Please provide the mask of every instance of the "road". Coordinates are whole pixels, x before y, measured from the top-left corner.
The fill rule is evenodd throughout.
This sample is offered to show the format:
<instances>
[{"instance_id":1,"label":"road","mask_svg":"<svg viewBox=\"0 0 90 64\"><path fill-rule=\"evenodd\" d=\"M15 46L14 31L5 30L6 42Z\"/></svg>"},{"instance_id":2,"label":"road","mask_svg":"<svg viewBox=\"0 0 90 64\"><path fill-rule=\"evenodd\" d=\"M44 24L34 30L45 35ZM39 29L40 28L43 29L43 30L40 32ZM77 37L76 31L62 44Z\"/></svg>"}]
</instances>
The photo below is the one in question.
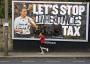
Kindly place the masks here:
<instances>
[{"instance_id":1,"label":"road","mask_svg":"<svg viewBox=\"0 0 90 64\"><path fill-rule=\"evenodd\" d=\"M2 58L4 59L0 58L0 64L90 64L90 58Z\"/></svg>"}]
</instances>

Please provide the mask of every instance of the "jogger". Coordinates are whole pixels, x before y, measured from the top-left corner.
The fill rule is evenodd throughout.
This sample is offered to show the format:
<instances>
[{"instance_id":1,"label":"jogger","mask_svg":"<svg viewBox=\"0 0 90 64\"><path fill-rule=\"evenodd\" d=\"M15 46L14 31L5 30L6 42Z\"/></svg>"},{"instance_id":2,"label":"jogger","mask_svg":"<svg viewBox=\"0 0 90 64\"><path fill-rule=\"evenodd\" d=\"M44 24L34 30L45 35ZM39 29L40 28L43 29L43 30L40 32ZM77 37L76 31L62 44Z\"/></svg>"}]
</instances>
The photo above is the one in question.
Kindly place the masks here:
<instances>
[{"instance_id":1,"label":"jogger","mask_svg":"<svg viewBox=\"0 0 90 64\"><path fill-rule=\"evenodd\" d=\"M40 40L40 44L41 54L44 54L44 50L48 52L48 48L46 48L45 43L45 37L41 32L39 35Z\"/></svg>"}]
</instances>

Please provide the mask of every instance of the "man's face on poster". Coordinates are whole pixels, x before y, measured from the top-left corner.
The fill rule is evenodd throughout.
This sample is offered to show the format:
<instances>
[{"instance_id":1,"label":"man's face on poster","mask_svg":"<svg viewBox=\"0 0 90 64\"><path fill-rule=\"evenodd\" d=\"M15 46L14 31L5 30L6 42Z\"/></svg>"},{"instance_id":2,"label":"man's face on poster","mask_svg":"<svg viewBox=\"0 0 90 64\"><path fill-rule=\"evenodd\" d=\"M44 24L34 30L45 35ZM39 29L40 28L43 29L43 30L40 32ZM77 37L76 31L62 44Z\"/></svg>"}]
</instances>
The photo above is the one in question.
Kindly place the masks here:
<instances>
[{"instance_id":1,"label":"man's face on poster","mask_svg":"<svg viewBox=\"0 0 90 64\"><path fill-rule=\"evenodd\" d=\"M27 10L26 9L22 9L21 14L21 16L25 17L27 14Z\"/></svg>"}]
</instances>

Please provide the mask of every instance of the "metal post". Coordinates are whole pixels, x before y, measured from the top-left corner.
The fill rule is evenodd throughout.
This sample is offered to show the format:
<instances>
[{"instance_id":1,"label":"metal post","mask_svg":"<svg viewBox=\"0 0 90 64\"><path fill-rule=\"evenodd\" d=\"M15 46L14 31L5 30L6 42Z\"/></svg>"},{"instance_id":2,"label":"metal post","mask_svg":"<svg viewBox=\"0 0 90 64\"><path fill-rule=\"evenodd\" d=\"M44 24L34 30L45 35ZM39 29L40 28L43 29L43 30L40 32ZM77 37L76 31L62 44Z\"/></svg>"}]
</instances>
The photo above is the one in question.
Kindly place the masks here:
<instances>
[{"instance_id":1,"label":"metal post","mask_svg":"<svg viewBox=\"0 0 90 64\"><path fill-rule=\"evenodd\" d=\"M8 0L5 0L5 16L4 29L4 55L7 56L8 56Z\"/></svg>"}]
</instances>

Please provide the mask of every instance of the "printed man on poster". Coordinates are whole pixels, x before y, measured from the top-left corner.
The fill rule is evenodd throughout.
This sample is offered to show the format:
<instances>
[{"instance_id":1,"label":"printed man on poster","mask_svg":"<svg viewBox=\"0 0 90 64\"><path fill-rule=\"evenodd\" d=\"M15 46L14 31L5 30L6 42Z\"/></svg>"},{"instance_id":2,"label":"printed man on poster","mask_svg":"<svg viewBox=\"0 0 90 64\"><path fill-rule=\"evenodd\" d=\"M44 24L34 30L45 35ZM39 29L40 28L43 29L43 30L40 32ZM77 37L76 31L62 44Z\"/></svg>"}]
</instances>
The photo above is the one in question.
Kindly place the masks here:
<instances>
[{"instance_id":1,"label":"printed man on poster","mask_svg":"<svg viewBox=\"0 0 90 64\"><path fill-rule=\"evenodd\" d=\"M21 15L19 17L15 18L14 25L15 37L30 37L30 28L32 27L36 28L37 27L35 23L32 18L28 17L27 14L27 9L26 8L22 8L20 12Z\"/></svg>"}]
</instances>

